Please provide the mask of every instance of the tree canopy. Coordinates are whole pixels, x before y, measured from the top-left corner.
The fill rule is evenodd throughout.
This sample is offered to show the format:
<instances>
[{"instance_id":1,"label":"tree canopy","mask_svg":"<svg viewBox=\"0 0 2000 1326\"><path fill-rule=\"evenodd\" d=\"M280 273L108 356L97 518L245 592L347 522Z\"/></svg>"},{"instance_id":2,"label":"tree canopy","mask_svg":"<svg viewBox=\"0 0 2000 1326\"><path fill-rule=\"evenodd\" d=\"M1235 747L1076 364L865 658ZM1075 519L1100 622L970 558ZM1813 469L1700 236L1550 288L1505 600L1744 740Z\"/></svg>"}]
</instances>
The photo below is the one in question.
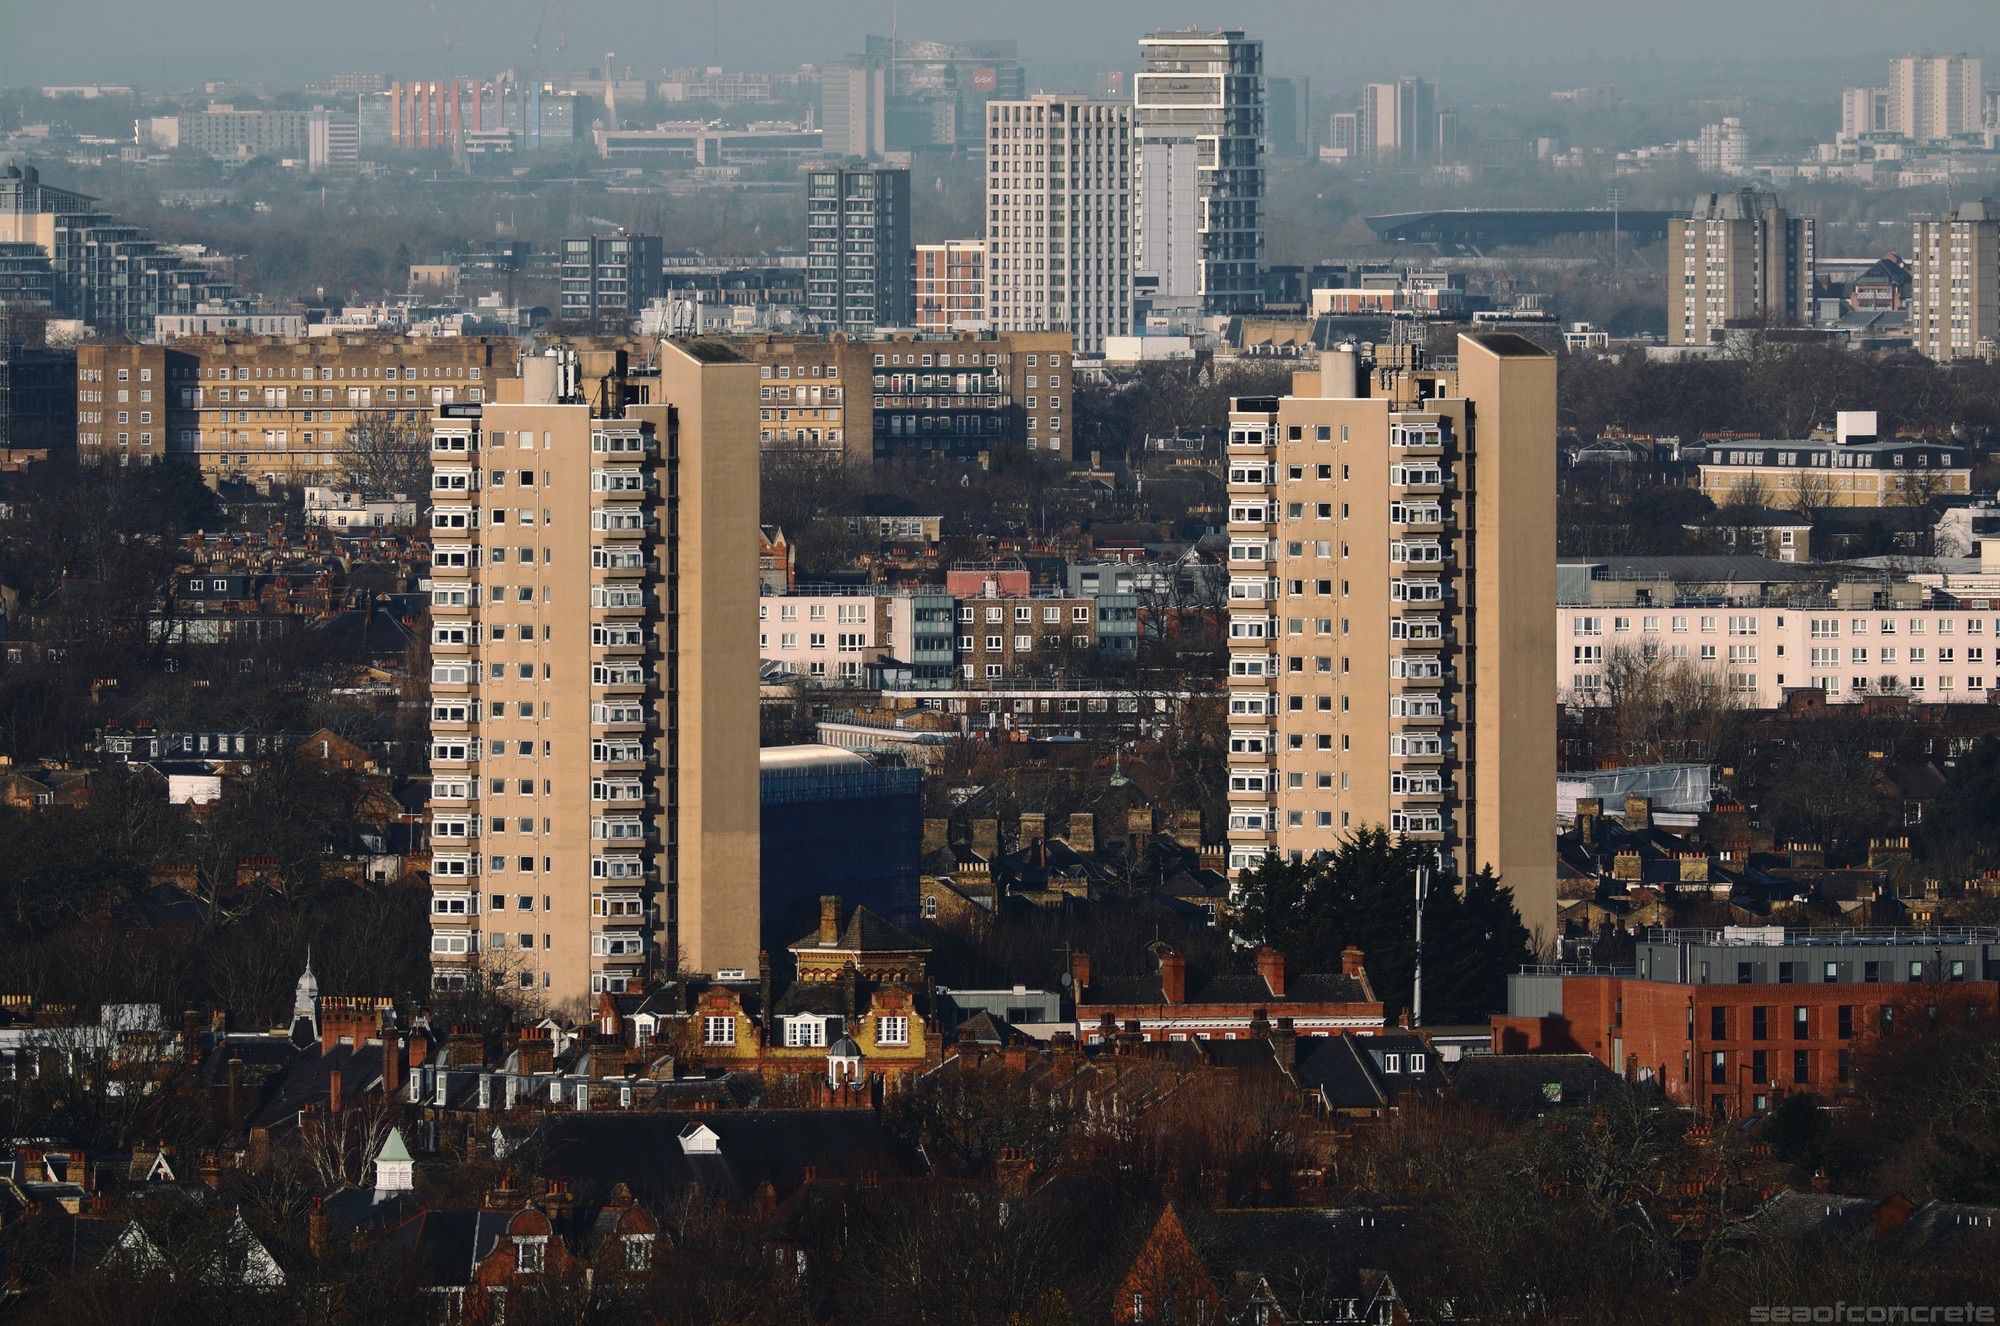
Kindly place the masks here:
<instances>
[{"instance_id":1,"label":"tree canopy","mask_svg":"<svg viewBox=\"0 0 2000 1326\"><path fill-rule=\"evenodd\" d=\"M1513 903L1512 893L1488 867L1465 881L1435 870L1431 845L1392 838L1379 826L1351 834L1334 851L1295 863L1272 856L1243 875L1238 934L1248 942L1273 945L1306 969L1337 970L1341 950L1351 944L1360 948L1377 995L1392 1019L1411 1004L1415 966L1415 874L1420 866L1434 866L1424 912L1424 1016L1438 1022L1481 1020L1504 1005L1505 977L1530 957L1530 936Z\"/></svg>"}]
</instances>

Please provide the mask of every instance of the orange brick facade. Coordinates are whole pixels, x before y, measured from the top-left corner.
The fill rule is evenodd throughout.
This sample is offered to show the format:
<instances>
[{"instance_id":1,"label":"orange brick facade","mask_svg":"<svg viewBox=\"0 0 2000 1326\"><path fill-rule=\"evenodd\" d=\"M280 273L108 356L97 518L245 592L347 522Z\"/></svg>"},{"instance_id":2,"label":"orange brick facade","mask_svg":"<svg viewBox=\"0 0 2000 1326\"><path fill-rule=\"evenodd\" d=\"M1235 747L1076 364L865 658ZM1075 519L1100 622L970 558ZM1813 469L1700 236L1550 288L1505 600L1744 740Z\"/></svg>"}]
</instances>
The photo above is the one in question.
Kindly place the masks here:
<instances>
[{"instance_id":1,"label":"orange brick facade","mask_svg":"<svg viewBox=\"0 0 2000 1326\"><path fill-rule=\"evenodd\" d=\"M1585 1052L1634 1080L1655 1080L1673 1103L1738 1118L1773 1107L1785 1095L1807 1092L1830 1098L1848 1092L1856 1056L1866 1044L1935 996L1939 986L1917 983L1759 984L1687 984L1622 977L1577 975L1563 979L1561 1015L1546 1017L1502 1017L1493 1019L1494 1052ZM1949 985L1954 997L1975 1001L1988 1016L2000 1012L2000 982L1972 981Z\"/></svg>"}]
</instances>

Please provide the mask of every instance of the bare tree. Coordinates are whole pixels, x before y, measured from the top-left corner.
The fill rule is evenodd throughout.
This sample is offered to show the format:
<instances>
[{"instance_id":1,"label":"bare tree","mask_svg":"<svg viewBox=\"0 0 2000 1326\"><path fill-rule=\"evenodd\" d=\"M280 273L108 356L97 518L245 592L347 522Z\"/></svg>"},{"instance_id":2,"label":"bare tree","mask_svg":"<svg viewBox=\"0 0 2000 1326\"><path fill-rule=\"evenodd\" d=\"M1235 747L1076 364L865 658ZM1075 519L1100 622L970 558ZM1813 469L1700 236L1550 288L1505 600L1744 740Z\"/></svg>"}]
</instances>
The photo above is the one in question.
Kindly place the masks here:
<instances>
[{"instance_id":1,"label":"bare tree","mask_svg":"<svg viewBox=\"0 0 2000 1326\"><path fill-rule=\"evenodd\" d=\"M1816 519L1836 504L1831 473L1823 469L1807 468L1796 472L1791 493L1791 510L1811 521Z\"/></svg>"},{"instance_id":2,"label":"bare tree","mask_svg":"<svg viewBox=\"0 0 2000 1326\"><path fill-rule=\"evenodd\" d=\"M1623 765L1714 759L1742 706L1722 675L1685 659L1669 657L1652 645L1613 648L1606 656L1601 690L1579 693L1574 699L1595 707L1601 719L1602 755L1614 757Z\"/></svg>"},{"instance_id":3,"label":"bare tree","mask_svg":"<svg viewBox=\"0 0 2000 1326\"><path fill-rule=\"evenodd\" d=\"M1905 471L1896 475L1888 497L1890 504L1923 514L1913 532L1916 540L1916 551L1919 556L1933 555L1935 543L1934 504L1950 492L1948 475L1944 470L1924 468Z\"/></svg>"},{"instance_id":4,"label":"bare tree","mask_svg":"<svg viewBox=\"0 0 2000 1326\"><path fill-rule=\"evenodd\" d=\"M366 416L348 428L340 461L344 485L371 501L405 497L423 503L428 498L430 462L428 437L420 427L398 422L387 416Z\"/></svg>"},{"instance_id":5,"label":"bare tree","mask_svg":"<svg viewBox=\"0 0 2000 1326\"><path fill-rule=\"evenodd\" d=\"M397 1120L397 1104L377 1095L333 1113L322 1115L301 1132L301 1153L324 1188L361 1185Z\"/></svg>"}]
</instances>

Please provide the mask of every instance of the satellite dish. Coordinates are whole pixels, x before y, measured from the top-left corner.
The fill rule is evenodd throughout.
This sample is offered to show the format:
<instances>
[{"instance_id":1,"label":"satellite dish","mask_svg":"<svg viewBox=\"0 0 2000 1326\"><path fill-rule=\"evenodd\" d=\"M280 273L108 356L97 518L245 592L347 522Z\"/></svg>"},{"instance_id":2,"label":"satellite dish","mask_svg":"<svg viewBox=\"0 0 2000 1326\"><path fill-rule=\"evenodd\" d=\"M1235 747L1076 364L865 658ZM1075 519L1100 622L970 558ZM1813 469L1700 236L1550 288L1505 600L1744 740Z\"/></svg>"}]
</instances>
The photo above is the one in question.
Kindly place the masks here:
<instances>
[{"instance_id":1,"label":"satellite dish","mask_svg":"<svg viewBox=\"0 0 2000 1326\"><path fill-rule=\"evenodd\" d=\"M1062 987L1067 988L1073 984L1073 978L1070 972L1064 971L1059 978L1059 983Z\"/></svg>"}]
</instances>

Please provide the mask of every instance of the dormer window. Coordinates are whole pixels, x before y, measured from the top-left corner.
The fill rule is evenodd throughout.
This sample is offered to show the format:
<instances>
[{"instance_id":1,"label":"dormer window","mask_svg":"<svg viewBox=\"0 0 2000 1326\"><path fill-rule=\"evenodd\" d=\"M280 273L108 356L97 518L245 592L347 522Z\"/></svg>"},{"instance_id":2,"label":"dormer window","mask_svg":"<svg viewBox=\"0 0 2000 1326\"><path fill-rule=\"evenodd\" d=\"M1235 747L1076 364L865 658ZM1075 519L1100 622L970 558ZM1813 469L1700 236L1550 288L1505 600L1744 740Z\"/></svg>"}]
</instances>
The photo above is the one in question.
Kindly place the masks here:
<instances>
[{"instance_id":1,"label":"dormer window","mask_svg":"<svg viewBox=\"0 0 2000 1326\"><path fill-rule=\"evenodd\" d=\"M679 1141L684 1155L712 1155L719 1154L719 1135L705 1124L695 1124L679 1135Z\"/></svg>"},{"instance_id":2,"label":"dormer window","mask_svg":"<svg viewBox=\"0 0 2000 1326\"><path fill-rule=\"evenodd\" d=\"M643 1271L650 1269L654 1237L648 1234L622 1236L621 1241L625 1256L626 1270Z\"/></svg>"},{"instance_id":3,"label":"dormer window","mask_svg":"<svg viewBox=\"0 0 2000 1326\"><path fill-rule=\"evenodd\" d=\"M539 1274L545 1269L546 1236L533 1236L516 1238L517 1260L517 1269L524 1274Z\"/></svg>"},{"instance_id":4,"label":"dormer window","mask_svg":"<svg viewBox=\"0 0 2000 1326\"><path fill-rule=\"evenodd\" d=\"M1424 1054L1414 1053L1409 1056L1409 1070L1411 1074L1421 1074L1425 1072L1426 1058Z\"/></svg>"},{"instance_id":5,"label":"dormer window","mask_svg":"<svg viewBox=\"0 0 2000 1326\"><path fill-rule=\"evenodd\" d=\"M1384 1072L1390 1074L1397 1074L1401 1072L1401 1064L1402 1056L1397 1053L1386 1053L1383 1058Z\"/></svg>"},{"instance_id":6,"label":"dormer window","mask_svg":"<svg viewBox=\"0 0 2000 1326\"><path fill-rule=\"evenodd\" d=\"M828 1045L829 1019L815 1016L797 1016L786 1019L785 1044L789 1047L803 1047L819 1048Z\"/></svg>"}]
</instances>

